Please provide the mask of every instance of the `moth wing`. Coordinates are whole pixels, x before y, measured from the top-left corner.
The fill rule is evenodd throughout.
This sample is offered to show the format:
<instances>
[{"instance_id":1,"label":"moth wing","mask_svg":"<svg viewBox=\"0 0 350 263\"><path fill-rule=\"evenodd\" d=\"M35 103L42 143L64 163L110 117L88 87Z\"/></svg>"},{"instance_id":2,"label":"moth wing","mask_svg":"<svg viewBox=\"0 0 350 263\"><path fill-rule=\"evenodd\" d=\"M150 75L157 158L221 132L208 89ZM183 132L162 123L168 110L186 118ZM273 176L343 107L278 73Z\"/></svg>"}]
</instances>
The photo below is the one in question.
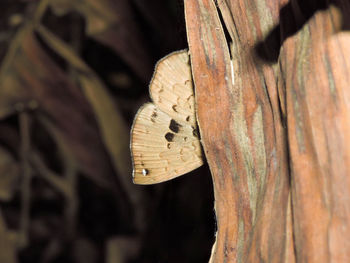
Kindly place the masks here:
<instances>
[{"instance_id":1,"label":"moth wing","mask_svg":"<svg viewBox=\"0 0 350 263\"><path fill-rule=\"evenodd\" d=\"M155 71L150 84L150 95L156 105L163 111L175 119L183 123L188 123L189 125L196 126L195 111L195 105L193 85L189 56L186 50L171 53L159 61L156 66Z\"/></svg>"},{"instance_id":2,"label":"moth wing","mask_svg":"<svg viewBox=\"0 0 350 263\"><path fill-rule=\"evenodd\" d=\"M133 160L133 181L137 184L154 184L169 180L191 171L203 164L200 142L193 129L190 125L182 125L178 123L167 114L163 112L153 104L147 103L139 110L135 118L131 134L131 149Z\"/></svg>"}]
</instances>

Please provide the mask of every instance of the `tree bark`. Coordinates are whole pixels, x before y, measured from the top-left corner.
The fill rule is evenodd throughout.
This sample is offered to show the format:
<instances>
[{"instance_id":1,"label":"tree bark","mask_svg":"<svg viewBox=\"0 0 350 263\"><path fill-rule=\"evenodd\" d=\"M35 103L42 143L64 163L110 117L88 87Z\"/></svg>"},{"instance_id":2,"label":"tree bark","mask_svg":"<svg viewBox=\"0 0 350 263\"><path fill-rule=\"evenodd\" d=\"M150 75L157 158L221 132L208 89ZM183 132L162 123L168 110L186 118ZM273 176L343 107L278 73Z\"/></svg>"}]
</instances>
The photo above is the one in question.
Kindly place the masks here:
<instances>
[{"instance_id":1,"label":"tree bark","mask_svg":"<svg viewBox=\"0 0 350 263\"><path fill-rule=\"evenodd\" d=\"M203 148L213 177L216 213L218 229L210 262L326 262L333 261L350 262L350 182L348 178L350 163L350 110L349 69L350 34L340 32L348 27L349 4L345 1L338 1L331 4L327 1L240 0L185 0L185 13L193 76L195 85L197 114ZM222 24L226 27L228 34L226 40ZM220 22L219 11L222 17Z\"/></svg>"},{"instance_id":2,"label":"tree bark","mask_svg":"<svg viewBox=\"0 0 350 263\"><path fill-rule=\"evenodd\" d=\"M295 245L298 262L350 262L350 133L350 92L349 88L350 58L350 33L339 32L343 29L341 9L348 16L350 9L345 5L330 6L325 10L318 10L294 36L286 40L282 47L280 56L281 76L284 81L283 93L286 97L286 108L292 184L292 193Z\"/></svg>"}]
</instances>

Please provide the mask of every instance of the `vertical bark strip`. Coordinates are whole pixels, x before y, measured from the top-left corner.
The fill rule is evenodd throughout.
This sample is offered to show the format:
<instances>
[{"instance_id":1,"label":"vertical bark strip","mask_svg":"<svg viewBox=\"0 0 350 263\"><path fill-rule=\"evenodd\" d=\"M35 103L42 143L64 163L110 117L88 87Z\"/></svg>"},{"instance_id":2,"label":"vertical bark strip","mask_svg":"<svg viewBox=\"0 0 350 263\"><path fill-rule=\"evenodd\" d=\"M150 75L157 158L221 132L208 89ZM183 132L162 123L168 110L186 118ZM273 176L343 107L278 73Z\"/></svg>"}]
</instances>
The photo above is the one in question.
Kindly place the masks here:
<instances>
[{"instance_id":1,"label":"vertical bark strip","mask_svg":"<svg viewBox=\"0 0 350 263\"><path fill-rule=\"evenodd\" d=\"M349 28L348 18L350 10L348 2L339 0L336 4L321 8L315 3L315 11L311 18L291 37L286 40L281 49L280 60L282 74L285 84L283 91L286 95L286 107L288 123L288 137L290 148L294 225L296 255L298 262L350 262L350 132L350 33L340 32L345 28Z\"/></svg>"},{"instance_id":2,"label":"vertical bark strip","mask_svg":"<svg viewBox=\"0 0 350 263\"><path fill-rule=\"evenodd\" d=\"M234 67L231 71L230 53L213 0L185 0L185 13L193 76L196 90L197 115L204 149L213 177L215 197L215 206L218 228L216 240L212 253L211 262L294 262L289 191L287 152L285 131L282 126L277 91L276 68L262 64L254 58L253 47L262 36L258 29L252 42L245 43L234 23L227 27L233 40L231 48ZM253 18L251 26L259 26L259 19L252 12L248 18ZM232 23L234 17L229 13L225 13L224 19L230 18ZM234 84L232 81L234 71ZM252 28L248 28L249 34Z\"/></svg>"}]
</instances>

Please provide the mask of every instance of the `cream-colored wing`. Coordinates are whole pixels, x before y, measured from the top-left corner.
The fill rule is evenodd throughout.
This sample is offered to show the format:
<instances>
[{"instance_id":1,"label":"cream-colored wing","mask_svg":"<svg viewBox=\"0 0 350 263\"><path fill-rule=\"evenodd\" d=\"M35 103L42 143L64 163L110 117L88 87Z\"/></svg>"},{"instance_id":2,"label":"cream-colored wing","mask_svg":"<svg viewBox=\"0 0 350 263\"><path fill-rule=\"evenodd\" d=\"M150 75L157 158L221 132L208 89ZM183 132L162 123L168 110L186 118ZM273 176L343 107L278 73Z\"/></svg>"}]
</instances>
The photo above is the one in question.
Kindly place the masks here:
<instances>
[{"instance_id":1,"label":"cream-colored wing","mask_svg":"<svg viewBox=\"0 0 350 263\"><path fill-rule=\"evenodd\" d=\"M160 110L154 104L148 103L139 109L135 118L131 134L131 148L133 160L133 179L135 184L153 184L163 182L179 176L185 173L189 172L203 164L200 143L197 132L193 126L180 124L168 115Z\"/></svg>"},{"instance_id":2,"label":"cream-colored wing","mask_svg":"<svg viewBox=\"0 0 350 263\"><path fill-rule=\"evenodd\" d=\"M150 84L150 94L154 104L171 117L182 123L187 123L195 127L196 126L194 92L192 82L191 68L189 63L189 56L187 50L174 52L160 60L156 66L155 71Z\"/></svg>"}]
</instances>

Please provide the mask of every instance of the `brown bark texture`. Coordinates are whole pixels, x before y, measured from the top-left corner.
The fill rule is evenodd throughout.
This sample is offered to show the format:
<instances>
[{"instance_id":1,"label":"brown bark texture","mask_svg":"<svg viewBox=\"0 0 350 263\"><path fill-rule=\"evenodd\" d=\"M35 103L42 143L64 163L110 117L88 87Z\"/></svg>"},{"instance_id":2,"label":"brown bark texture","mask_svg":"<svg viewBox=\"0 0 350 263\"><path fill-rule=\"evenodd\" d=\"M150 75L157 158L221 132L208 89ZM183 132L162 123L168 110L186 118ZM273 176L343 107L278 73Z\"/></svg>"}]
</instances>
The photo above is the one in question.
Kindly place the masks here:
<instances>
[{"instance_id":1,"label":"brown bark texture","mask_svg":"<svg viewBox=\"0 0 350 263\"><path fill-rule=\"evenodd\" d=\"M350 262L350 147L350 104L349 71L350 34L344 31L349 27L348 16L350 10L348 1L248 0L184 0L187 31L196 96L197 114L203 148L213 177L217 223L218 229L210 261L218 262Z\"/></svg>"}]
</instances>

